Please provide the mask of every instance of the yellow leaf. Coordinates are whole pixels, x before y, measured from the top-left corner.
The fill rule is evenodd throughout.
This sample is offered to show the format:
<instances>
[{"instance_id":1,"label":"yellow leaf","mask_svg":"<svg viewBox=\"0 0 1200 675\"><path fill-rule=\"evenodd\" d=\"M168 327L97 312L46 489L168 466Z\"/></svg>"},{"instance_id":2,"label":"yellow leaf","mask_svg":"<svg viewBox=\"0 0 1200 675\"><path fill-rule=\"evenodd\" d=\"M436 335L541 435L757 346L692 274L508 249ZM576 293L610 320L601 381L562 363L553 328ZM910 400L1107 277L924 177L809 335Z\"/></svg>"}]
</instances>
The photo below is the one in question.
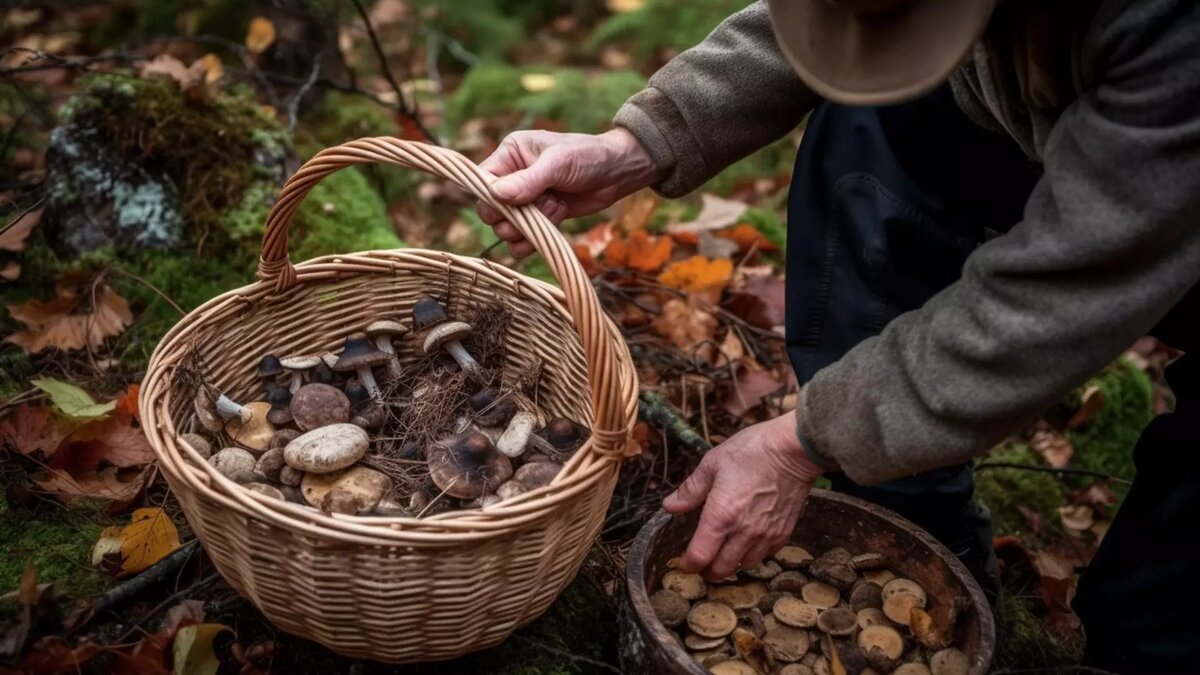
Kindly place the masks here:
<instances>
[{"instance_id":1,"label":"yellow leaf","mask_svg":"<svg viewBox=\"0 0 1200 675\"><path fill-rule=\"evenodd\" d=\"M114 554L119 555L120 561L118 576L123 576L143 571L168 555L180 546L178 531L168 515L160 508L140 508L133 513L132 522L123 528L111 527L103 531L93 551L93 563L99 566L114 562Z\"/></svg>"},{"instance_id":2,"label":"yellow leaf","mask_svg":"<svg viewBox=\"0 0 1200 675\"><path fill-rule=\"evenodd\" d=\"M211 84L219 80L224 74L223 65L219 57L213 53L207 53L196 61L202 64L205 72L205 84Z\"/></svg>"},{"instance_id":3,"label":"yellow leaf","mask_svg":"<svg viewBox=\"0 0 1200 675\"><path fill-rule=\"evenodd\" d=\"M273 44L276 38L275 28L272 22L268 19L264 17L255 17L250 23L245 40L245 45L250 52L254 54L258 54L264 51Z\"/></svg>"},{"instance_id":4,"label":"yellow leaf","mask_svg":"<svg viewBox=\"0 0 1200 675\"><path fill-rule=\"evenodd\" d=\"M555 75L544 73L529 73L521 76L520 81L522 87L527 91L533 93L538 93L548 91L556 87L557 81Z\"/></svg>"},{"instance_id":5,"label":"yellow leaf","mask_svg":"<svg viewBox=\"0 0 1200 675\"><path fill-rule=\"evenodd\" d=\"M711 302L719 301L721 294L732 278L733 272L733 263L728 259L711 259L698 255L685 260L673 263L665 268L658 278L663 285L686 292L700 295Z\"/></svg>"},{"instance_id":6,"label":"yellow leaf","mask_svg":"<svg viewBox=\"0 0 1200 675\"><path fill-rule=\"evenodd\" d=\"M213 623L189 625L179 629L173 641L173 659L175 675L216 675L221 663L214 652L213 643L215 636L223 632L233 632L227 625Z\"/></svg>"}]
</instances>

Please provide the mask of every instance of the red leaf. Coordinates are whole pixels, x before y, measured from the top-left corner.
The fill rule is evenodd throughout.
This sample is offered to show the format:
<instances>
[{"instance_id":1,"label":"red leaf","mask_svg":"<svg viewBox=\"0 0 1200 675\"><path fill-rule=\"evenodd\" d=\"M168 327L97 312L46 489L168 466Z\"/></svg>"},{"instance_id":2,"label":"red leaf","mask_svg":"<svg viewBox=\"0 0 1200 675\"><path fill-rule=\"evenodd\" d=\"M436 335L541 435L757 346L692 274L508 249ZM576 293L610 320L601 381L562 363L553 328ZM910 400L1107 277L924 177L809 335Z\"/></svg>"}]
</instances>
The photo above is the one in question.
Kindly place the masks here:
<instances>
[{"instance_id":1,"label":"red leaf","mask_svg":"<svg viewBox=\"0 0 1200 675\"><path fill-rule=\"evenodd\" d=\"M727 302L723 304L730 312L754 326L768 330L784 324L785 287L783 279L773 274L754 274L739 278L730 289Z\"/></svg>"},{"instance_id":2,"label":"red leaf","mask_svg":"<svg viewBox=\"0 0 1200 675\"><path fill-rule=\"evenodd\" d=\"M56 419L46 407L31 407L27 404L21 404L7 419L0 423L0 445L9 446L25 456L40 451L43 457L50 457L61 443L63 436Z\"/></svg>"},{"instance_id":3,"label":"red leaf","mask_svg":"<svg viewBox=\"0 0 1200 675\"><path fill-rule=\"evenodd\" d=\"M129 386L128 390L117 399L117 404L116 408L117 412L133 418L140 422L139 409L139 399L140 386L137 382Z\"/></svg>"},{"instance_id":4,"label":"red leaf","mask_svg":"<svg viewBox=\"0 0 1200 675\"><path fill-rule=\"evenodd\" d=\"M735 380L733 391L723 404L724 409L735 417L740 417L750 410L760 405L764 397L779 390L785 384L770 370L755 370L745 366L740 371Z\"/></svg>"}]
</instances>

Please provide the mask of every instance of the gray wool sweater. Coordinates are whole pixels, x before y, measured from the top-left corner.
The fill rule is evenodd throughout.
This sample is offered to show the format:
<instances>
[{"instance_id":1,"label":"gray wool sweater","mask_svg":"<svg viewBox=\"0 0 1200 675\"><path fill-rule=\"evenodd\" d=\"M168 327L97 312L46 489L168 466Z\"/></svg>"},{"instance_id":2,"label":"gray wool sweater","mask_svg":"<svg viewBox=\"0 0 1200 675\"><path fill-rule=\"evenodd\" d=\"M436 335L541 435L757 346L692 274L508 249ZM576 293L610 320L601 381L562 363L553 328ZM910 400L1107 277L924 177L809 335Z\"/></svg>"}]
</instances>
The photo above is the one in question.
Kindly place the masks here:
<instances>
[{"instance_id":1,"label":"gray wool sweater","mask_svg":"<svg viewBox=\"0 0 1200 675\"><path fill-rule=\"evenodd\" d=\"M1008 233L982 244L967 260L960 280L821 371L801 389L796 415L801 437L809 450L859 483L871 484L970 459L1037 418L1043 410L1115 358L1138 337L1148 333L1200 280L1200 4L1192 0L1117 0L1042 2L1003 0L973 54L950 78L959 107L979 125L1010 136L1044 171L1018 222ZM792 130L819 99L799 81L776 45L765 7L760 2L730 17L699 45L673 59L618 111L614 123L633 132L668 176L654 188L667 197L683 196L736 160Z\"/></svg>"}]
</instances>

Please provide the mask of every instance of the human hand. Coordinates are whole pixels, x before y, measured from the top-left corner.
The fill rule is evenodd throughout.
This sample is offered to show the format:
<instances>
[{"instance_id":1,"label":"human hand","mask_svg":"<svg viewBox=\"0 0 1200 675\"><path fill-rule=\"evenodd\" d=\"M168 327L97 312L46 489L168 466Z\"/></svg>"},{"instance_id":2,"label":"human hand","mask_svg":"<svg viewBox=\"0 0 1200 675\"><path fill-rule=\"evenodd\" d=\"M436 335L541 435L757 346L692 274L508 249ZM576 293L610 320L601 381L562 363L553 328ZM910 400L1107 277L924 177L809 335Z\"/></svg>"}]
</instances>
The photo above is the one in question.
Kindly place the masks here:
<instances>
[{"instance_id":1,"label":"human hand","mask_svg":"<svg viewBox=\"0 0 1200 675\"><path fill-rule=\"evenodd\" d=\"M730 576L740 567L750 568L757 565L768 555L788 542L814 482L823 472L805 453L796 435L794 412L744 429L707 453L697 468L679 488L664 500L664 508L675 515L687 513L704 504L698 527L680 563L682 571L703 573L707 579L716 580Z\"/></svg>"},{"instance_id":2,"label":"human hand","mask_svg":"<svg viewBox=\"0 0 1200 675\"><path fill-rule=\"evenodd\" d=\"M656 182L660 177L649 154L632 133L622 128L616 128L603 134L595 135L541 131L518 131L507 136L495 152L479 165L499 177L491 186L496 198L513 205L534 204L557 226L566 218L593 214L611 205L624 196ZM478 212L483 220L494 227L498 237L507 242L513 255L520 259L532 253L532 247L496 209L481 202Z\"/></svg>"}]
</instances>

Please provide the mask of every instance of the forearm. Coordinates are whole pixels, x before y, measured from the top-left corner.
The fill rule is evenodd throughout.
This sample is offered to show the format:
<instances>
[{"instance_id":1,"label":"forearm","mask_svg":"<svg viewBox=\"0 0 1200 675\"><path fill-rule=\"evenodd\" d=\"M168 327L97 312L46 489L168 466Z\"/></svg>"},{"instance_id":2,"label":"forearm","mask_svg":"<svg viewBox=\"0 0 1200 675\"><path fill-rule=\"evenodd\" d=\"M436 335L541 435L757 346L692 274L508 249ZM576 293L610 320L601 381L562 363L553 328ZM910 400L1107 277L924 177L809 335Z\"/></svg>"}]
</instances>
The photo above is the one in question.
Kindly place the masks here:
<instances>
[{"instance_id":1,"label":"forearm","mask_svg":"<svg viewBox=\"0 0 1200 675\"><path fill-rule=\"evenodd\" d=\"M777 139L795 127L816 102L818 97L805 87L778 48L765 6L759 2L730 17L699 45L680 54L650 78L647 88L632 97L618 112L613 123L630 130L651 155L657 168L665 173L663 180L654 186L664 196L677 197L690 192L730 164Z\"/></svg>"}]
</instances>

